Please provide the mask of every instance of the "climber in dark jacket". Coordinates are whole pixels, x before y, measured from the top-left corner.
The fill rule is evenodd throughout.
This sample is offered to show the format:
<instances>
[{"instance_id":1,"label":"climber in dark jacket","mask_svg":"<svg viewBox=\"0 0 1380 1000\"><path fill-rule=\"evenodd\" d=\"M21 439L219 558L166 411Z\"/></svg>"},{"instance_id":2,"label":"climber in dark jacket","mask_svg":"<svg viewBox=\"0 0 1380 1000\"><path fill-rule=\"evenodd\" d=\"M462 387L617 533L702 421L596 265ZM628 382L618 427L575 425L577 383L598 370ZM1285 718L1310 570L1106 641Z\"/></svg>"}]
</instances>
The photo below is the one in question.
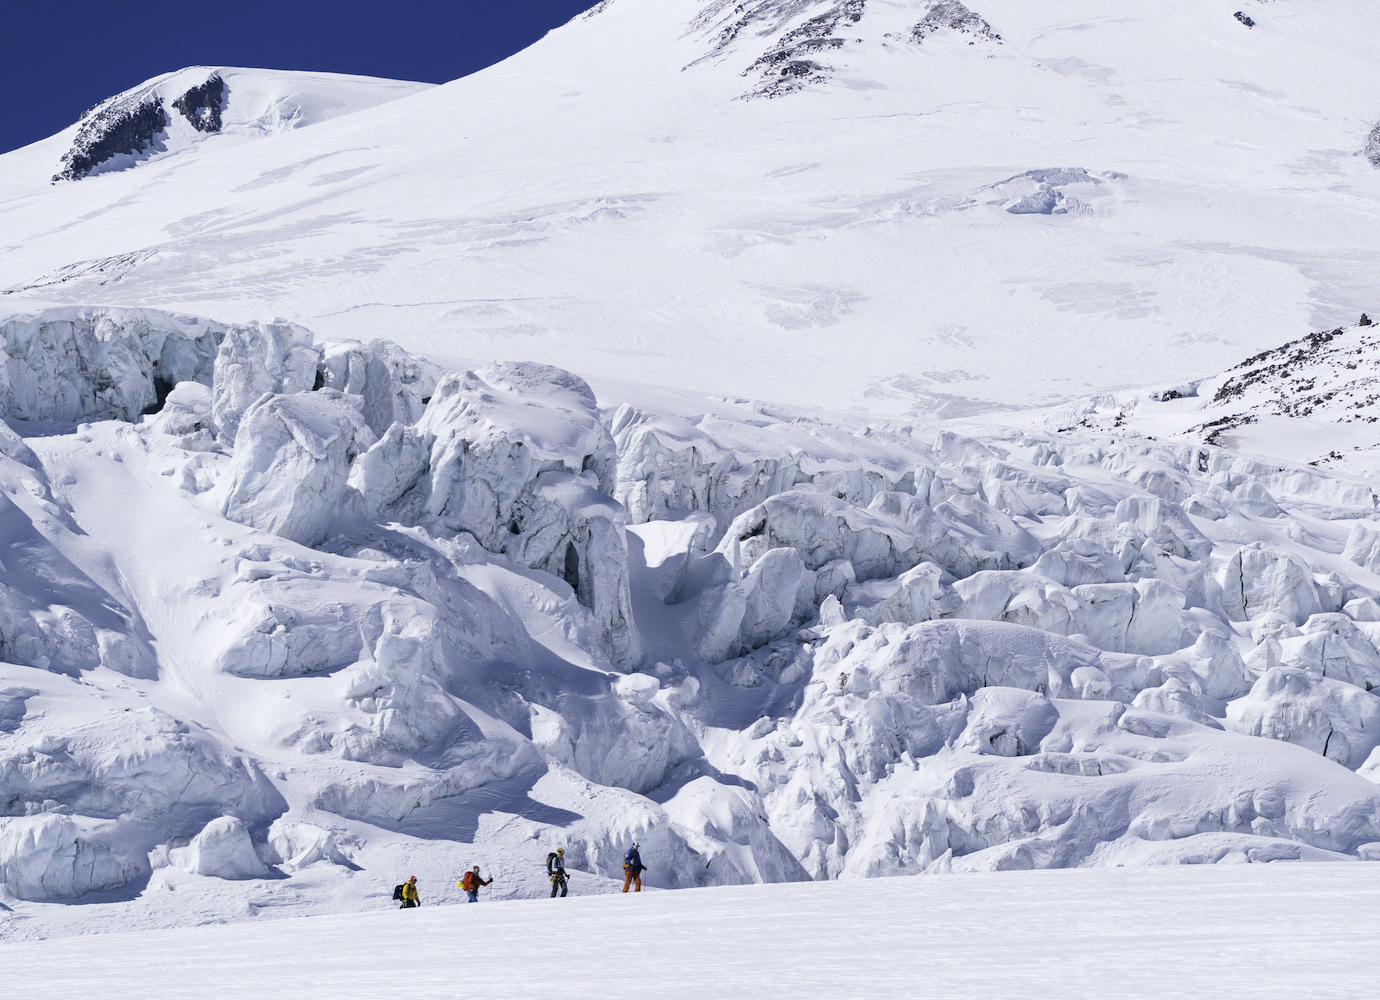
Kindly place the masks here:
<instances>
[{"instance_id":1,"label":"climber in dark jacket","mask_svg":"<svg viewBox=\"0 0 1380 1000\"><path fill-rule=\"evenodd\" d=\"M631 884L635 886L634 891L640 893L642 885L641 873L646 870L640 859L638 844L634 843L625 855L623 866L625 874L625 880L622 892L627 893Z\"/></svg>"}]
</instances>

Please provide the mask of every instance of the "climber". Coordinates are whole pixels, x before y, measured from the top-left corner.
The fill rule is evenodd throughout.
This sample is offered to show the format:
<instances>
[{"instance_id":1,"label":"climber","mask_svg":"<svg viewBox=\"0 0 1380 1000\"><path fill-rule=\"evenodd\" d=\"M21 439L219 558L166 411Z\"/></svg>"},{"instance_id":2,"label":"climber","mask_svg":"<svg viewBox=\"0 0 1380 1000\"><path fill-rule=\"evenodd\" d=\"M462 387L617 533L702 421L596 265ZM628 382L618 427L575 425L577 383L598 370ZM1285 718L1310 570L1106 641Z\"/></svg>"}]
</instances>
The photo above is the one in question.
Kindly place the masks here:
<instances>
[{"instance_id":1,"label":"climber","mask_svg":"<svg viewBox=\"0 0 1380 1000\"><path fill-rule=\"evenodd\" d=\"M465 872L459 885L467 894L469 903L479 902L478 894L480 886L487 886L492 883L492 879L484 880L480 875L480 869L478 865Z\"/></svg>"},{"instance_id":2,"label":"climber","mask_svg":"<svg viewBox=\"0 0 1380 1000\"><path fill-rule=\"evenodd\" d=\"M548 855L547 862L547 871L552 885L551 898L555 898L558 894L562 897L566 897L568 890L568 877L564 864L564 848L562 847Z\"/></svg>"},{"instance_id":3,"label":"climber","mask_svg":"<svg viewBox=\"0 0 1380 1000\"><path fill-rule=\"evenodd\" d=\"M408 881L395 888L394 899L401 900L400 908L412 908L420 905L420 901L416 886L417 879L415 875L410 877Z\"/></svg>"},{"instance_id":4,"label":"climber","mask_svg":"<svg viewBox=\"0 0 1380 1000\"><path fill-rule=\"evenodd\" d=\"M625 872L625 880L622 892L627 893L630 885L636 886L634 891L640 892L642 887L641 873L646 870L641 861L637 842L634 843L625 855L623 867Z\"/></svg>"}]
</instances>

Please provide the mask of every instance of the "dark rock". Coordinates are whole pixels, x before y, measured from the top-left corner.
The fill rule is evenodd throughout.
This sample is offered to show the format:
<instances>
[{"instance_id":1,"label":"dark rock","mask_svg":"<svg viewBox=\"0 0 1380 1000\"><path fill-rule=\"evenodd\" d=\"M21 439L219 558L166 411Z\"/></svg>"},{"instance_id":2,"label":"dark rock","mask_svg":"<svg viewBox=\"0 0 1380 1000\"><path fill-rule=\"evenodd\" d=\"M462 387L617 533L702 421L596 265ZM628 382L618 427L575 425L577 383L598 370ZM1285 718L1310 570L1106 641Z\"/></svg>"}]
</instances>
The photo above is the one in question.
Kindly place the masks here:
<instances>
[{"instance_id":1,"label":"dark rock","mask_svg":"<svg viewBox=\"0 0 1380 1000\"><path fill-rule=\"evenodd\" d=\"M132 106L108 103L90 112L85 116L72 147L62 158L63 168L52 180L76 180L86 176L99 165L118 155L142 153L153 146L157 137L167 129L168 118L161 101L155 96L143 102Z\"/></svg>"},{"instance_id":2,"label":"dark rock","mask_svg":"<svg viewBox=\"0 0 1380 1000\"><path fill-rule=\"evenodd\" d=\"M926 38L944 30L975 35L979 40L1001 42L1001 36L993 31L989 23L979 15L956 0L942 0L933 6L919 22L911 28L910 41L920 44Z\"/></svg>"},{"instance_id":3,"label":"dark rock","mask_svg":"<svg viewBox=\"0 0 1380 1000\"><path fill-rule=\"evenodd\" d=\"M808 84L824 77L831 68L816 61L817 55L844 47L845 40L836 36L840 29L861 20L868 0L838 0L823 13L810 18L781 36L778 41L743 72L744 77L760 72L763 81L747 97L778 97L801 90ZM737 8L738 18L721 30L715 52L721 51L747 28L753 27L759 35L772 31L765 24L774 21L777 28L809 7L807 0L759 0L755 3L741 5Z\"/></svg>"},{"instance_id":4,"label":"dark rock","mask_svg":"<svg viewBox=\"0 0 1380 1000\"><path fill-rule=\"evenodd\" d=\"M1249 28L1253 28L1255 24L1254 20L1244 13L1240 11L1236 11L1233 16L1242 24Z\"/></svg>"},{"instance_id":5,"label":"dark rock","mask_svg":"<svg viewBox=\"0 0 1380 1000\"><path fill-rule=\"evenodd\" d=\"M1358 322L1358 326L1369 326L1373 323L1366 313L1363 313Z\"/></svg>"},{"instance_id":6,"label":"dark rock","mask_svg":"<svg viewBox=\"0 0 1380 1000\"><path fill-rule=\"evenodd\" d=\"M1369 134L1366 145L1362 152L1373 167L1380 169L1380 122L1373 127Z\"/></svg>"},{"instance_id":7,"label":"dark rock","mask_svg":"<svg viewBox=\"0 0 1380 1000\"><path fill-rule=\"evenodd\" d=\"M223 80L217 75L213 75L202 84L187 91L173 102L173 106L199 131L210 133L221 132L222 122L221 117L225 94L225 86Z\"/></svg>"}]
</instances>

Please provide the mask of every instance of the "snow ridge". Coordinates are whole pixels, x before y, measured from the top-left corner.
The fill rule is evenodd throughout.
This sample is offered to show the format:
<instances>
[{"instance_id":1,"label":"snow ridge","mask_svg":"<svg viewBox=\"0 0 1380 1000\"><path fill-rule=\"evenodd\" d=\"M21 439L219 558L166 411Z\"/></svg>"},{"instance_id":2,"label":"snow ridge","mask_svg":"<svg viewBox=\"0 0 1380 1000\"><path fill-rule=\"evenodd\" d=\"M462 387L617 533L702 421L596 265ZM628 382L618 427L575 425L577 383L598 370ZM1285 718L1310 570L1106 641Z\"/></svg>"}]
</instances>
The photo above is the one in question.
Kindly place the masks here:
<instances>
[{"instance_id":1,"label":"snow ridge","mask_svg":"<svg viewBox=\"0 0 1380 1000\"><path fill-rule=\"evenodd\" d=\"M424 89L425 85L323 74L285 73L230 68L192 67L160 76L99 103L82 115L70 146L62 155L60 169L52 181L79 180L92 175L131 168L152 158L191 149L210 137L256 137L310 124Z\"/></svg>"}]
</instances>

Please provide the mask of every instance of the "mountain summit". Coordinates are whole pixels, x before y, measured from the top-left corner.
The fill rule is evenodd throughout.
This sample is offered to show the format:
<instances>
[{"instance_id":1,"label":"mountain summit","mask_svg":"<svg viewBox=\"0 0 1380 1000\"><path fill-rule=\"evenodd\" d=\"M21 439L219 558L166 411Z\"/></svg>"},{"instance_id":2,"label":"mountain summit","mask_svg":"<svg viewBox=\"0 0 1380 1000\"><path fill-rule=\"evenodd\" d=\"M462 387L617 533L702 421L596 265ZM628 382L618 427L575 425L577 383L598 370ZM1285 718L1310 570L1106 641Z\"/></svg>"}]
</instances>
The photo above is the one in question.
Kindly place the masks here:
<instances>
[{"instance_id":1,"label":"mountain summit","mask_svg":"<svg viewBox=\"0 0 1380 1000\"><path fill-rule=\"evenodd\" d=\"M193 67L152 79L95 105L80 117L70 147L62 154L61 169L52 180L78 180L92 174L124 169L146 160L188 149L209 136L260 137L317 123L427 89L428 85L350 76L224 68Z\"/></svg>"}]
</instances>

